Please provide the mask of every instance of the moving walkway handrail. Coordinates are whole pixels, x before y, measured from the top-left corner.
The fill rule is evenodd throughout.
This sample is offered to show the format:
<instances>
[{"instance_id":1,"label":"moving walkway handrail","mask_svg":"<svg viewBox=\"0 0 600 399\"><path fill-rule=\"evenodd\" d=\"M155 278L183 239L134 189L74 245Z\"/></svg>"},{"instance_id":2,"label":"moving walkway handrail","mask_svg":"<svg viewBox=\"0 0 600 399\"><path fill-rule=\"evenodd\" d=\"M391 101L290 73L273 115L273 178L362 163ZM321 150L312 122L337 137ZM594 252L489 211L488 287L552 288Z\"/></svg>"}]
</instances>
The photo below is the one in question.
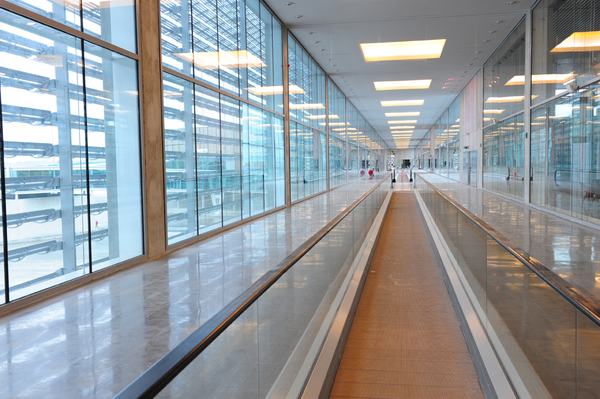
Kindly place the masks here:
<instances>
[{"instance_id":1,"label":"moving walkway handrail","mask_svg":"<svg viewBox=\"0 0 600 399\"><path fill-rule=\"evenodd\" d=\"M146 398L151 398L155 396L165 387L216 339L230 325L281 277L332 230L373 192L390 177L391 173L386 173L378 183L290 254L262 276L243 292L203 324L190 335L115 396L115 399Z\"/></svg>"},{"instance_id":2,"label":"moving walkway handrail","mask_svg":"<svg viewBox=\"0 0 600 399\"><path fill-rule=\"evenodd\" d=\"M532 271L589 318L593 322L600 327L600 305L598 304L577 287L561 278L539 261L520 248L515 246L505 237L485 222L459 204L425 179L419 173L418 177L471 221Z\"/></svg>"}]
</instances>

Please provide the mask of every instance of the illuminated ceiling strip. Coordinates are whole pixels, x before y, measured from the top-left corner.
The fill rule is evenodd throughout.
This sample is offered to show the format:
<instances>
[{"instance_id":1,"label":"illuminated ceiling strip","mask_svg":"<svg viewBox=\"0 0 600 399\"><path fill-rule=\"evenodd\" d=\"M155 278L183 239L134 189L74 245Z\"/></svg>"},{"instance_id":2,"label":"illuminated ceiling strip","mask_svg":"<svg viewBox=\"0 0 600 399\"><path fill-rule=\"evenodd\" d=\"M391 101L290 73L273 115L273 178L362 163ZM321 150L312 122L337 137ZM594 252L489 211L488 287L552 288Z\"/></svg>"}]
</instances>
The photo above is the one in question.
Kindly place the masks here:
<instances>
[{"instance_id":1,"label":"illuminated ceiling strip","mask_svg":"<svg viewBox=\"0 0 600 399\"><path fill-rule=\"evenodd\" d=\"M600 50L600 31L592 31L590 32L574 32L568 37L550 51L551 53L564 52L587 52Z\"/></svg>"},{"instance_id":2,"label":"illuminated ceiling strip","mask_svg":"<svg viewBox=\"0 0 600 399\"><path fill-rule=\"evenodd\" d=\"M397 90L420 89L429 89L432 79L425 79L423 80L417 80L395 81L384 81L374 82L374 84L376 91Z\"/></svg>"},{"instance_id":3,"label":"illuminated ceiling strip","mask_svg":"<svg viewBox=\"0 0 600 399\"><path fill-rule=\"evenodd\" d=\"M423 59L440 58L442 52L446 41L445 39L439 39L437 40L407 41L399 42L369 43L362 43L360 44L364 57L367 62L402 60L414 60Z\"/></svg>"},{"instance_id":4,"label":"illuminated ceiling strip","mask_svg":"<svg viewBox=\"0 0 600 399\"><path fill-rule=\"evenodd\" d=\"M414 112L399 112L385 113L385 116L388 117L397 117L416 116L420 116L420 112L416 111Z\"/></svg>"},{"instance_id":5,"label":"illuminated ceiling strip","mask_svg":"<svg viewBox=\"0 0 600 399\"><path fill-rule=\"evenodd\" d=\"M240 50L238 51L204 52L180 53L174 53L174 55L192 64L201 69L211 70L225 68L238 68L261 67L266 67L267 65L262 62L261 59L253 55L246 50Z\"/></svg>"},{"instance_id":6,"label":"illuminated ceiling strip","mask_svg":"<svg viewBox=\"0 0 600 399\"><path fill-rule=\"evenodd\" d=\"M388 121L388 124L413 124L417 123L417 120L398 120L394 121Z\"/></svg>"},{"instance_id":7,"label":"illuminated ceiling strip","mask_svg":"<svg viewBox=\"0 0 600 399\"><path fill-rule=\"evenodd\" d=\"M401 100L385 101L381 101L381 105L384 107L401 106L413 106L422 105L424 104L424 100L420 99L421 100Z\"/></svg>"},{"instance_id":8,"label":"illuminated ceiling strip","mask_svg":"<svg viewBox=\"0 0 600 399\"><path fill-rule=\"evenodd\" d=\"M532 75L532 84L547 84L551 83L555 84L558 83L565 84L570 81L573 80L576 75L572 73L567 74L550 74ZM525 75L516 75L507 82L504 86L519 85L524 85L525 81Z\"/></svg>"}]
</instances>

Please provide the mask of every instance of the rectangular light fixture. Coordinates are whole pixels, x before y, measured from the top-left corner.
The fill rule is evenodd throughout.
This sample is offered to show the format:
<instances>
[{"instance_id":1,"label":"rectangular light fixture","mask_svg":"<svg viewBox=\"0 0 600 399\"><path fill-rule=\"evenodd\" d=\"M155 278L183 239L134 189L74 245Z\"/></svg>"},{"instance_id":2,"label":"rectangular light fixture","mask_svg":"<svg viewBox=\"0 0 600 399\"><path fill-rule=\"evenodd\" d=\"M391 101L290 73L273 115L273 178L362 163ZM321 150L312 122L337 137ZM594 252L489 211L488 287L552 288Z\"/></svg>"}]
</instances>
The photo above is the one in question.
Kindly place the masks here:
<instances>
[{"instance_id":1,"label":"rectangular light fixture","mask_svg":"<svg viewBox=\"0 0 600 399\"><path fill-rule=\"evenodd\" d=\"M574 32L568 37L550 51L551 53L564 52L587 52L600 50L600 31L592 31L590 32Z\"/></svg>"},{"instance_id":2,"label":"rectangular light fixture","mask_svg":"<svg viewBox=\"0 0 600 399\"><path fill-rule=\"evenodd\" d=\"M417 80L395 81L384 81L374 82L375 87L376 91L395 90L420 89L429 89L432 79L425 79L423 80Z\"/></svg>"},{"instance_id":3,"label":"rectangular light fixture","mask_svg":"<svg viewBox=\"0 0 600 399\"><path fill-rule=\"evenodd\" d=\"M267 86L263 87L251 87L246 89L251 93L257 95L270 95L283 94L283 86ZM295 85L291 85L289 88L289 94L301 94L306 92L303 89Z\"/></svg>"},{"instance_id":4,"label":"rectangular light fixture","mask_svg":"<svg viewBox=\"0 0 600 399\"><path fill-rule=\"evenodd\" d=\"M317 104L291 104L290 102L289 107L292 109L296 110L315 109L323 109L326 107L319 103Z\"/></svg>"},{"instance_id":5,"label":"rectangular light fixture","mask_svg":"<svg viewBox=\"0 0 600 399\"><path fill-rule=\"evenodd\" d=\"M384 107L401 106L413 106L422 105L424 104L424 100L420 99L422 100L403 100L385 101L381 101L381 105Z\"/></svg>"},{"instance_id":6,"label":"rectangular light fixture","mask_svg":"<svg viewBox=\"0 0 600 399\"><path fill-rule=\"evenodd\" d=\"M201 69L211 70L225 68L238 68L261 67L266 67L267 65L262 62L261 59L253 55L246 50L239 50L237 51L205 52L179 53L174 53L174 55L192 64Z\"/></svg>"},{"instance_id":7,"label":"rectangular light fixture","mask_svg":"<svg viewBox=\"0 0 600 399\"><path fill-rule=\"evenodd\" d=\"M408 126L402 125L400 126L392 126L389 128L393 130L402 129L413 129L416 127L414 126Z\"/></svg>"},{"instance_id":8,"label":"rectangular light fixture","mask_svg":"<svg viewBox=\"0 0 600 399\"><path fill-rule=\"evenodd\" d=\"M525 97L523 96L507 96L503 97L488 97L488 99L484 102L489 103L501 103L518 102L523 101ZM532 94L531 99L535 99L539 95L533 95Z\"/></svg>"},{"instance_id":9,"label":"rectangular light fixture","mask_svg":"<svg viewBox=\"0 0 600 399\"><path fill-rule=\"evenodd\" d=\"M344 126L349 125L349 123L337 122L333 122L335 123L329 123L329 126ZM325 126L328 124L324 123L319 123L320 126Z\"/></svg>"},{"instance_id":10,"label":"rectangular light fixture","mask_svg":"<svg viewBox=\"0 0 600 399\"><path fill-rule=\"evenodd\" d=\"M504 112L506 110L504 109L484 109L483 112L485 114L500 114Z\"/></svg>"},{"instance_id":11,"label":"rectangular light fixture","mask_svg":"<svg viewBox=\"0 0 600 399\"><path fill-rule=\"evenodd\" d=\"M312 120L320 119L324 119L328 116L324 114L322 115L312 115L305 117ZM338 119L341 118L337 115L329 115L329 119Z\"/></svg>"},{"instance_id":12,"label":"rectangular light fixture","mask_svg":"<svg viewBox=\"0 0 600 399\"><path fill-rule=\"evenodd\" d=\"M401 117L416 116L420 116L420 112L416 111L414 112L399 112L385 113L385 116L388 117Z\"/></svg>"},{"instance_id":13,"label":"rectangular light fixture","mask_svg":"<svg viewBox=\"0 0 600 399\"><path fill-rule=\"evenodd\" d=\"M402 60L412 60L440 58L442 52L446 41L445 39L438 39L436 40L428 40L378 43L362 43L360 44L364 57L367 62Z\"/></svg>"},{"instance_id":14,"label":"rectangular light fixture","mask_svg":"<svg viewBox=\"0 0 600 399\"><path fill-rule=\"evenodd\" d=\"M392 121L388 121L388 124L413 124L417 123L417 120L396 120Z\"/></svg>"},{"instance_id":15,"label":"rectangular light fixture","mask_svg":"<svg viewBox=\"0 0 600 399\"><path fill-rule=\"evenodd\" d=\"M572 73L567 74L550 74L532 75L532 84L547 84L551 83L556 84L558 83L565 84L570 81L573 80L576 75ZM524 85L525 81L525 75L516 75L507 82L504 86L519 85Z\"/></svg>"},{"instance_id":16,"label":"rectangular light fixture","mask_svg":"<svg viewBox=\"0 0 600 399\"><path fill-rule=\"evenodd\" d=\"M344 132L347 130L344 128L340 128L342 129L332 129L332 131L340 132Z\"/></svg>"}]
</instances>

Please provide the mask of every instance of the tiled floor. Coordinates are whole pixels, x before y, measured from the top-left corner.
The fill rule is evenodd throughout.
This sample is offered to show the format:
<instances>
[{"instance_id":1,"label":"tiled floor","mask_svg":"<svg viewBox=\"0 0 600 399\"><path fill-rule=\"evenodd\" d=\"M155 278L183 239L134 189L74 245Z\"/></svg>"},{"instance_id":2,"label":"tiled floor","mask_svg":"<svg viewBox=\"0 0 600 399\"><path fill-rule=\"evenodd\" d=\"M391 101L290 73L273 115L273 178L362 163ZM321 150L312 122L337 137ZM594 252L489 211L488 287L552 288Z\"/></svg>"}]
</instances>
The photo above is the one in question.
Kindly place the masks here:
<instances>
[{"instance_id":1,"label":"tiled floor","mask_svg":"<svg viewBox=\"0 0 600 399\"><path fill-rule=\"evenodd\" d=\"M600 228L594 229L545 212L540 211L511 200L433 174L424 174L423 177L453 199L491 226L517 246L527 252L561 277L579 287L598 303L600 299Z\"/></svg>"},{"instance_id":2,"label":"tiled floor","mask_svg":"<svg viewBox=\"0 0 600 399\"><path fill-rule=\"evenodd\" d=\"M336 378L330 398L484 398L476 372L465 342L415 198L413 192L398 192L393 195L388 213ZM397 191L403 191L403 186L399 186Z\"/></svg>"},{"instance_id":3,"label":"tiled floor","mask_svg":"<svg viewBox=\"0 0 600 399\"><path fill-rule=\"evenodd\" d=\"M328 193L176 251L164 258L149 262L79 288L6 316L0 319L0 398L111 398L229 302L374 185L376 180L361 180Z\"/></svg>"}]
</instances>

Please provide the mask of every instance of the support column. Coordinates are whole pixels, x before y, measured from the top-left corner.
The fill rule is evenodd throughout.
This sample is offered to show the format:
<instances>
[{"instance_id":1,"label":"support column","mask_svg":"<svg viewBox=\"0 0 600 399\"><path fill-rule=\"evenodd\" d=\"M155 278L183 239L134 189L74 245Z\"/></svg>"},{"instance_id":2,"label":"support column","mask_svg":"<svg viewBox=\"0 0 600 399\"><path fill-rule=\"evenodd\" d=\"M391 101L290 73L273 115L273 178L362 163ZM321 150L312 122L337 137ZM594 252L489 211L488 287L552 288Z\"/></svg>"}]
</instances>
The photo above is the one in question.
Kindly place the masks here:
<instances>
[{"instance_id":1,"label":"support column","mask_svg":"<svg viewBox=\"0 0 600 399\"><path fill-rule=\"evenodd\" d=\"M145 221L145 236L146 246L145 251L149 259L158 257L166 253L166 241L165 184L162 93L161 50L160 33L160 2L148 0L139 0L138 6L139 50L140 60L139 64L140 78L141 129L143 146Z\"/></svg>"},{"instance_id":2,"label":"support column","mask_svg":"<svg viewBox=\"0 0 600 399\"><path fill-rule=\"evenodd\" d=\"M289 73L288 32L287 27L282 26L283 62L283 95L284 117L284 135L285 183L285 190L286 206L291 206L291 160L290 129L289 95Z\"/></svg>"},{"instance_id":3,"label":"support column","mask_svg":"<svg viewBox=\"0 0 600 399\"><path fill-rule=\"evenodd\" d=\"M531 181L532 177L531 170L531 111L532 77L532 28L532 11L528 10L526 17L525 52L525 72L524 101L524 130L525 134L524 151L524 196L523 200L525 204L529 204L531 196Z\"/></svg>"}]
</instances>

